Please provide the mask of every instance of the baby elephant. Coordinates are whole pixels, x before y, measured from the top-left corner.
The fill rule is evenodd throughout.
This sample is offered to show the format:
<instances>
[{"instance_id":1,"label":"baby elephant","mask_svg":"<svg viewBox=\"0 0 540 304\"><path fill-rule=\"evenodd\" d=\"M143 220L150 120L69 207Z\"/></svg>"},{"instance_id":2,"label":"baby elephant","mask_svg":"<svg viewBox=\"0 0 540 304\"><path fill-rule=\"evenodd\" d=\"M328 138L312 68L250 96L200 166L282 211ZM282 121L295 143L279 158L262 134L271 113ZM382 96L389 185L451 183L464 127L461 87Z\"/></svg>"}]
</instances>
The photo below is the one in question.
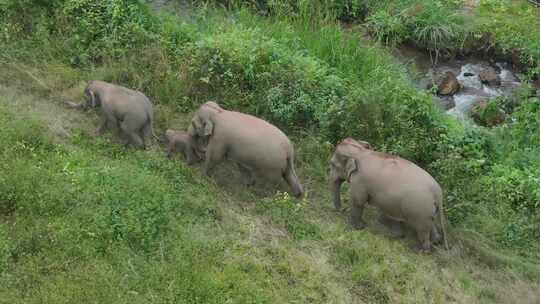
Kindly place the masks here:
<instances>
[{"instance_id":1,"label":"baby elephant","mask_svg":"<svg viewBox=\"0 0 540 304\"><path fill-rule=\"evenodd\" d=\"M99 136L104 133L107 127L116 128L125 141L125 144L129 143L138 148L144 148L149 144L150 138L153 133L152 129L153 113L153 107L150 101L143 93L117 85L97 80L89 83L84 91L85 101L78 104L67 102L67 105L71 107L85 110L89 108L99 108L101 115L101 122L96 132Z\"/></svg>"},{"instance_id":2,"label":"baby elephant","mask_svg":"<svg viewBox=\"0 0 540 304\"><path fill-rule=\"evenodd\" d=\"M394 156L370 150L369 143L348 138L338 144L330 162L331 169L330 178L330 185L336 210L341 210L340 191L341 184L345 181L350 183L351 209L351 221L354 228L361 229L366 225L362 218L363 211L366 203L379 208L384 217L410 226L416 231L421 251L430 251L432 242L442 241L434 222L438 212L444 241L446 249L448 247L443 217L443 198L441 188L431 175L410 161Z\"/></svg>"},{"instance_id":3,"label":"baby elephant","mask_svg":"<svg viewBox=\"0 0 540 304\"><path fill-rule=\"evenodd\" d=\"M165 134L168 143L167 154L168 157L172 157L172 153L177 152L182 153L188 165L193 164L202 160L201 154L203 153L201 148L198 143L196 139L191 136L188 132L184 131L180 131L168 129Z\"/></svg>"}]
</instances>

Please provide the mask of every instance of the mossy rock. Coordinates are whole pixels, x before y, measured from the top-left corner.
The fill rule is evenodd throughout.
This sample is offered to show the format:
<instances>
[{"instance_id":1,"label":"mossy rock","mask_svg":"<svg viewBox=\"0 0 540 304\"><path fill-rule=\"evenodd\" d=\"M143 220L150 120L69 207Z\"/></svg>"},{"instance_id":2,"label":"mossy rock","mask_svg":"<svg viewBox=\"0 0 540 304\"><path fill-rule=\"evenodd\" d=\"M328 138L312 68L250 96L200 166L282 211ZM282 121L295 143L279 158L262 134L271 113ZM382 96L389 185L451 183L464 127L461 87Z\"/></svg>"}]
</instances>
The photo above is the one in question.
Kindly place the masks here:
<instances>
[{"instance_id":1,"label":"mossy rock","mask_svg":"<svg viewBox=\"0 0 540 304\"><path fill-rule=\"evenodd\" d=\"M473 107L471 111L471 116L475 122L482 126L491 127L498 125L504 122L505 118L506 118L506 114L503 110L499 108L498 102L491 100L493 101L482 101Z\"/></svg>"}]
</instances>

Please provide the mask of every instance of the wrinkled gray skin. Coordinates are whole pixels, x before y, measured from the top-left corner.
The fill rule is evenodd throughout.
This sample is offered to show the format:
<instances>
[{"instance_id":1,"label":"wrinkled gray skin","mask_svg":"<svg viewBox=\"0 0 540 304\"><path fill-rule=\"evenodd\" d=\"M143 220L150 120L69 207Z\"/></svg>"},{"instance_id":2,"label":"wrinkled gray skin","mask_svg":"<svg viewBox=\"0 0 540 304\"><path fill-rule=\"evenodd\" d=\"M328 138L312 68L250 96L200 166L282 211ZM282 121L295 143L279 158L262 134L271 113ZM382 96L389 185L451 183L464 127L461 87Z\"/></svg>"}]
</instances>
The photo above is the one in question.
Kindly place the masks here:
<instances>
[{"instance_id":1,"label":"wrinkled gray skin","mask_svg":"<svg viewBox=\"0 0 540 304\"><path fill-rule=\"evenodd\" d=\"M205 155L205 161L203 169L205 174L209 175L212 169L224 159L229 159L238 164L242 171L249 175L249 184L254 184L253 175L264 177L270 181L277 182L283 178L292 189L293 195L299 198L303 196L303 189L296 175L294 165L294 149L287 136L275 126L263 120L253 116L238 112L224 110L216 102L207 102L201 106L194 116L188 131L191 136L198 136L205 139L208 143Z\"/></svg>"},{"instance_id":2,"label":"wrinkled gray skin","mask_svg":"<svg viewBox=\"0 0 540 304\"><path fill-rule=\"evenodd\" d=\"M170 159L173 153L178 152L182 154L188 165L190 165L201 161L204 152L198 141L187 132L169 129L165 131L165 136L168 142L167 155Z\"/></svg>"},{"instance_id":3,"label":"wrinkled gray skin","mask_svg":"<svg viewBox=\"0 0 540 304\"><path fill-rule=\"evenodd\" d=\"M119 133L125 144L129 143L135 147L140 148L144 148L150 143L150 139L153 134L152 128L153 114L153 107L150 101L143 93L117 85L95 80L90 82L84 90L85 101L78 104L71 102L66 102L69 107L85 110L89 108L99 108L101 113L101 121L96 133L101 136L108 127L115 128Z\"/></svg>"},{"instance_id":4,"label":"wrinkled gray skin","mask_svg":"<svg viewBox=\"0 0 540 304\"><path fill-rule=\"evenodd\" d=\"M435 218L438 212L446 249L448 248L442 210L442 191L438 183L425 171L411 162L401 158L371 150L368 143L347 138L338 145L330 161L330 186L334 201L334 205L337 210L341 210L340 189L343 182L348 181L350 185L351 207L351 223L354 228L362 230L366 225L362 218L364 208L367 203L378 208L384 217L410 226L416 231L419 242L419 250L426 252L432 250L432 242L440 242L441 238L435 225Z\"/></svg>"}]
</instances>

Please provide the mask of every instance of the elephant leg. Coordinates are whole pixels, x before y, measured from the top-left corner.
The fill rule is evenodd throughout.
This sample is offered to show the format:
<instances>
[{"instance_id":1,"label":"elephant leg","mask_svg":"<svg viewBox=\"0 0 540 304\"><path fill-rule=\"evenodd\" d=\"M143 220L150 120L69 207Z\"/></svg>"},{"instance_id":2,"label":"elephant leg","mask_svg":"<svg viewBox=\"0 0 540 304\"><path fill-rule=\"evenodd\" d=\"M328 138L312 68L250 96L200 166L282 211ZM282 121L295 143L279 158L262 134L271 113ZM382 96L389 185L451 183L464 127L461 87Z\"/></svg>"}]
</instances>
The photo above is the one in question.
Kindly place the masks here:
<instances>
[{"instance_id":1,"label":"elephant leg","mask_svg":"<svg viewBox=\"0 0 540 304\"><path fill-rule=\"evenodd\" d=\"M352 225L354 229L362 229L366 227L367 225L363 220L362 218L365 205L367 201L367 196L364 192L359 194L355 195L352 196L351 216L350 220Z\"/></svg>"},{"instance_id":2,"label":"elephant leg","mask_svg":"<svg viewBox=\"0 0 540 304\"><path fill-rule=\"evenodd\" d=\"M150 123L148 123L144 125L141 131L142 135L143 143L145 148L148 148L150 144L151 140L152 132L152 127Z\"/></svg>"},{"instance_id":3,"label":"elephant leg","mask_svg":"<svg viewBox=\"0 0 540 304\"><path fill-rule=\"evenodd\" d=\"M243 165L238 163L239 170L240 170L245 179L245 185L248 186L252 186L255 184L255 180L253 172L250 169Z\"/></svg>"},{"instance_id":4,"label":"elephant leg","mask_svg":"<svg viewBox=\"0 0 540 304\"><path fill-rule=\"evenodd\" d=\"M134 126L132 122L128 119L125 119L121 124L121 129L128 138L130 143L135 147L138 148L143 148L144 146L143 140L141 138L138 133L138 128Z\"/></svg>"},{"instance_id":5,"label":"elephant leg","mask_svg":"<svg viewBox=\"0 0 540 304\"><path fill-rule=\"evenodd\" d=\"M108 126L108 125L117 124L117 122L116 117L115 117L112 115L107 115L104 111L101 115L99 124L97 129L96 132L97 135L100 136L104 134Z\"/></svg>"},{"instance_id":6,"label":"elephant leg","mask_svg":"<svg viewBox=\"0 0 540 304\"><path fill-rule=\"evenodd\" d=\"M404 222L395 220L388 217L384 214L381 213L378 219L379 223L380 223L388 228L392 230L393 234L394 232L397 238L401 238L405 237L406 226Z\"/></svg>"},{"instance_id":7,"label":"elephant leg","mask_svg":"<svg viewBox=\"0 0 540 304\"><path fill-rule=\"evenodd\" d=\"M208 144L205 155L205 161L203 169L203 173L207 176L209 176L214 167L222 161L225 155L225 149L224 145L219 142L215 140L211 140Z\"/></svg>"},{"instance_id":8,"label":"elephant leg","mask_svg":"<svg viewBox=\"0 0 540 304\"><path fill-rule=\"evenodd\" d=\"M417 234L418 242L418 248L419 252L423 253L427 253L431 251L431 242L430 237L431 227L424 225L417 225L415 228Z\"/></svg>"},{"instance_id":9,"label":"elephant leg","mask_svg":"<svg viewBox=\"0 0 540 304\"><path fill-rule=\"evenodd\" d=\"M190 145L186 145L184 151L184 156L188 165L191 165L199 161L200 161L200 159L193 150L192 146Z\"/></svg>"},{"instance_id":10,"label":"elephant leg","mask_svg":"<svg viewBox=\"0 0 540 304\"><path fill-rule=\"evenodd\" d=\"M442 238L437 229L435 225L433 225L431 231L430 238L432 243L435 244L439 244L442 242Z\"/></svg>"},{"instance_id":11,"label":"elephant leg","mask_svg":"<svg viewBox=\"0 0 540 304\"><path fill-rule=\"evenodd\" d=\"M397 236L399 237L397 238L405 238L407 229L407 226L405 222L401 221L400 220L398 227L399 231Z\"/></svg>"},{"instance_id":12,"label":"elephant leg","mask_svg":"<svg viewBox=\"0 0 540 304\"><path fill-rule=\"evenodd\" d=\"M172 158L172 155L175 150L175 146L174 143L169 143L167 147L167 156L168 158Z\"/></svg>"}]
</instances>

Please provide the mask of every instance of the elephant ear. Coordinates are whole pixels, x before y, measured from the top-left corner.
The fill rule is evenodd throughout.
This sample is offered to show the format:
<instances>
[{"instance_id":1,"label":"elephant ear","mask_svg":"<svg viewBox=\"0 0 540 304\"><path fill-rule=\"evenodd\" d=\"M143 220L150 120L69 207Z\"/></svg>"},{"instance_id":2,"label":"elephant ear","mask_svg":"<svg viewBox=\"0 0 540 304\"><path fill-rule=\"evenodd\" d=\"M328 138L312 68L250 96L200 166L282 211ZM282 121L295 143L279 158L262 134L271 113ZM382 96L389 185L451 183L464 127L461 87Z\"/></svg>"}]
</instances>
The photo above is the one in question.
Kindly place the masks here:
<instances>
[{"instance_id":1,"label":"elephant ear","mask_svg":"<svg viewBox=\"0 0 540 304\"><path fill-rule=\"evenodd\" d=\"M366 141L358 140L359 144L361 144L364 148L369 149L371 149L371 145Z\"/></svg>"},{"instance_id":2,"label":"elephant ear","mask_svg":"<svg viewBox=\"0 0 540 304\"><path fill-rule=\"evenodd\" d=\"M91 89L87 88L85 91L85 94L87 98L87 106L92 107L90 108L95 108L97 105L96 97L94 93Z\"/></svg>"},{"instance_id":3,"label":"elephant ear","mask_svg":"<svg viewBox=\"0 0 540 304\"><path fill-rule=\"evenodd\" d=\"M353 173L358 170L357 163L356 159L352 158L349 158L346 163L345 168L347 174L347 178L350 182L350 178Z\"/></svg>"},{"instance_id":4,"label":"elephant ear","mask_svg":"<svg viewBox=\"0 0 540 304\"><path fill-rule=\"evenodd\" d=\"M212 135L214 126L213 122L211 120L207 120L204 126L204 128L203 133L205 137L208 136Z\"/></svg>"}]
</instances>

